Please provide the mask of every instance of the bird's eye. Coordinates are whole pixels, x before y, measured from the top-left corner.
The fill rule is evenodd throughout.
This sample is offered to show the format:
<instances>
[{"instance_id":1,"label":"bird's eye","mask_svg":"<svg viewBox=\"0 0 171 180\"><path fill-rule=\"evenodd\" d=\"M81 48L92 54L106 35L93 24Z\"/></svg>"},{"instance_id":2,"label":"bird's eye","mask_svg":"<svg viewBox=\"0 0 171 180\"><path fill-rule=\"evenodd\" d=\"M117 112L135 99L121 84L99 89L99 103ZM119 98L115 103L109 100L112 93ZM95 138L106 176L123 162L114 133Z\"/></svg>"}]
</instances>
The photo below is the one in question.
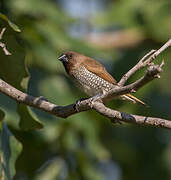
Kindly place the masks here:
<instances>
[{"instance_id":1,"label":"bird's eye","mask_svg":"<svg viewBox=\"0 0 171 180\"><path fill-rule=\"evenodd\" d=\"M69 54L69 58L72 58L72 54Z\"/></svg>"}]
</instances>

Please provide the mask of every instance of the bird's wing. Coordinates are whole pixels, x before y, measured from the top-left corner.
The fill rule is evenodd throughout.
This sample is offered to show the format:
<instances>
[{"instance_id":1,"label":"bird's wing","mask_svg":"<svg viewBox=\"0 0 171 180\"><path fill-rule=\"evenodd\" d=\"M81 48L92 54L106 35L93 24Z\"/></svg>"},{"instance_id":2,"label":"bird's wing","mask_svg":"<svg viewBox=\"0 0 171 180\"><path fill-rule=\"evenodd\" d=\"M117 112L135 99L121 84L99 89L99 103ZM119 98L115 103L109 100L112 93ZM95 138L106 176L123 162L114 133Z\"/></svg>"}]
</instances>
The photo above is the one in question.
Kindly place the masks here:
<instances>
[{"instance_id":1,"label":"bird's wing","mask_svg":"<svg viewBox=\"0 0 171 180\"><path fill-rule=\"evenodd\" d=\"M117 82L106 70L104 66L95 60L92 59L87 57L86 61L83 62L84 67L88 69L86 70L88 70L93 73L105 80L109 82L109 83L116 84L117 84Z\"/></svg>"}]
</instances>

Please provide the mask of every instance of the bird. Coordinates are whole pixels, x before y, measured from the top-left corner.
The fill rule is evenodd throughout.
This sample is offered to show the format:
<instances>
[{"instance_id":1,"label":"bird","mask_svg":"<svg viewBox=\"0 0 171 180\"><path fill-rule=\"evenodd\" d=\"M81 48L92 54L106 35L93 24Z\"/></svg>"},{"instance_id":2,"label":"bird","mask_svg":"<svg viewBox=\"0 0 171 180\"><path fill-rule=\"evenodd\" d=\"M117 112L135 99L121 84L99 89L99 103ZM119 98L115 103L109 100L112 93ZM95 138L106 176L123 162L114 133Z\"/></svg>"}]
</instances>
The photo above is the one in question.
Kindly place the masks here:
<instances>
[{"instance_id":1,"label":"bird","mask_svg":"<svg viewBox=\"0 0 171 180\"><path fill-rule=\"evenodd\" d=\"M108 92L109 91L114 88L119 87L118 83L117 82L107 71L103 65L99 62L89 57L77 52L72 51L68 51L58 56L58 60L62 62L66 71L69 76L81 90L85 92L89 97L95 96L99 94L103 94ZM134 96L130 94L126 94L116 97L120 99L129 101L133 103L137 103L142 105L146 105L145 103ZM112 99L108 98L103 100L105 103Z\"/></svg>"}]
</instances>

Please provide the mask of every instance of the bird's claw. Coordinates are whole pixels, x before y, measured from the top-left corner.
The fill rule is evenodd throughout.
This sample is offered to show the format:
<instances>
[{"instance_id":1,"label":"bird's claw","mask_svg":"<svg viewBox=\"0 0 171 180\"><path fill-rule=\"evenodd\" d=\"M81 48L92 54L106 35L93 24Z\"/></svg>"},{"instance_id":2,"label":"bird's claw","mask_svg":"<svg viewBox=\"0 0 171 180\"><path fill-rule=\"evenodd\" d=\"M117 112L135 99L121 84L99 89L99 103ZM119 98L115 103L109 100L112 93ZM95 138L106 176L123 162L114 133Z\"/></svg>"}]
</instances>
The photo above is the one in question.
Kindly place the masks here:
<instances>
[{"instance_id":1,"label":"bird's claw","mask_svg":"<svg viewBox=\"0 0 171 180\"><path fill-rule=\"evenodd\" d=\"M89 104L90 107L93 108L93 103L96 101L100 101L101 102L103 101L99 98L101 98L101 94L98 94L96 95L92 97L91 96L91 100Z\"/></svg>"},{"instance_id":2,"label":"bird's claw","mask_svg":"<svg viewBox=\"0 0 171 180\"><path fill-rule=\"evenodd\" d=\"M91 98L92 103L93 102L98 101L100 101L101 95L103 94L98 94L94 96Z\"/></svg>"},{"instance_id":3,"label":"bird's claw","mask_svg":"<svg viewBox=\"0 0 171 180\"><path fill-rule=\"evenodd\" d=\"M86 98L82 98L78 100L77 100L74 105L73 107L75 111L76 110L78 112L79 112L79 108L78 108L80 105L81 101L88 99Z\"/></svg>"}]
</instances>

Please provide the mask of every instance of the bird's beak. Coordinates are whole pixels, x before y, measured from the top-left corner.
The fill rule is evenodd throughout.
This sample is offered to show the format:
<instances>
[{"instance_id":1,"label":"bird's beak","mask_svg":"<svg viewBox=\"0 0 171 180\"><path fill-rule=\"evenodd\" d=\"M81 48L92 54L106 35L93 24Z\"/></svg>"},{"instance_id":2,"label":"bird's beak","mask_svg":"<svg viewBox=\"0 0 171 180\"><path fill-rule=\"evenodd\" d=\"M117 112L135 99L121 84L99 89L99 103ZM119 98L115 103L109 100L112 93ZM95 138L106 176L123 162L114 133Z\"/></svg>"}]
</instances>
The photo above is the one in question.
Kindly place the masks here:
<instances>
[{"instance_id":1,"label":"bird's beak","mask_svg":"<svg viewBox=\"0 0 171 180\"><path fill-rule=\"evenodd\" d=\"M58 61L59 60L63 62L68 62L68 59L66 55L64 54L62 54L62 55L58 57Z\"/></svg>"}]
</instances>

